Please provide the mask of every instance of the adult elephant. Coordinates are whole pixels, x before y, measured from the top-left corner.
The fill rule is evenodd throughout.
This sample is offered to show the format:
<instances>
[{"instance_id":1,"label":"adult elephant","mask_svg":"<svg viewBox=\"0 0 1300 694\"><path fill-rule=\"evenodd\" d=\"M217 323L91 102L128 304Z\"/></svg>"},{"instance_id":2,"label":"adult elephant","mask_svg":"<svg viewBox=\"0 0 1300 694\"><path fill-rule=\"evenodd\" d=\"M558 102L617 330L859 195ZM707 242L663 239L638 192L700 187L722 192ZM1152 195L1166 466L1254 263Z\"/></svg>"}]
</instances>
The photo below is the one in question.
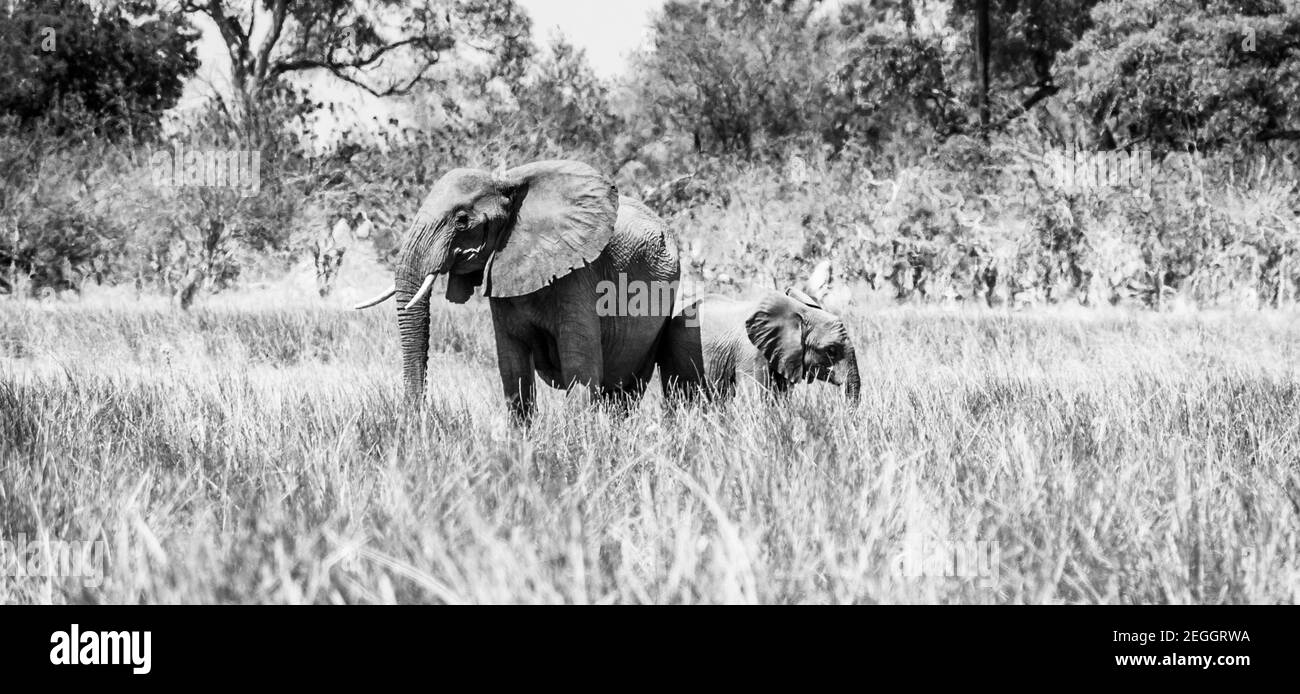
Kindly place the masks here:
<instances>
[{"instance_id":1,"label":"adult elephant","mask_svg":"<svg viewBox=\"0 0 1300 694\"><path fill-rule=\"evenodd\" d=\"M700 394L711 397L729 396L742 380L751 380L778 393L797 383L818 380L841 386L853 402L860 398L860 379L854 346L842 321L801 291L791 288L785 294L770 290L742 301L712 294L685 305L671 321L660 349L661 377L665 394L691 397Z\"/></svg>"},{"instance_id":2,"label":"adult elephant","mask_svg":"<svg viewBox=\"0 0 1300 694\"><path fill-rule=\"evenodd\" d=\"M429 336L429 296L435 277L447 274L447 300L464 303L480 286L490 302L500 375L505 396L517 417L530 418L534 405L534 372L552 387L584 386L603 396L639 397L654 369L657 343L671 314L680 269L676 242L660 219L641 203L619 196L611 181L586 164L570 161L540 161L495 174L473 169L456 169L445 174L428 194L409 230L399 257L394 287L358 308L366 308L396 295L407 402L420 403L426 382ZM597 300L628 288L669 292L668 305L654 312L621 310L628 303Z\"/></svg>"}]
</instances>

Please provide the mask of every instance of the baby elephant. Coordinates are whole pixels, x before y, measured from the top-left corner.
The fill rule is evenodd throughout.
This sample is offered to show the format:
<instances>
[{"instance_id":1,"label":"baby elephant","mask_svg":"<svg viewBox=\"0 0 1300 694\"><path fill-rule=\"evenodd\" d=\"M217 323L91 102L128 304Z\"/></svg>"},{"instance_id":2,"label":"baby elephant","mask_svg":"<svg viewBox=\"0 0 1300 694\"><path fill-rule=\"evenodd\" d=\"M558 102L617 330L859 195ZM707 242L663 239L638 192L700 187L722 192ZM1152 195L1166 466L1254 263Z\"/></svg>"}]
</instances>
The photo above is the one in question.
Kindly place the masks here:
<instances>
[{"instance_id":1,"label":"baby elephant","mask_svg":"<svg viewBox=\"0 0 1300 694\"><path fill-rule=\"evenodd\" d=\"M740 378L752 378L773 391L784 392L792 383L820 380L843 386L850 400L859 399L860 381L854 347L840 318L822 309L816 301L794 288L784 294L770 290L748 300L737 300L715 295L706 296L683 307L670 322L661 345L660 366L664 394L691 397L701 392L707 397L730 396Z\"/></svg>"}]
</instances>

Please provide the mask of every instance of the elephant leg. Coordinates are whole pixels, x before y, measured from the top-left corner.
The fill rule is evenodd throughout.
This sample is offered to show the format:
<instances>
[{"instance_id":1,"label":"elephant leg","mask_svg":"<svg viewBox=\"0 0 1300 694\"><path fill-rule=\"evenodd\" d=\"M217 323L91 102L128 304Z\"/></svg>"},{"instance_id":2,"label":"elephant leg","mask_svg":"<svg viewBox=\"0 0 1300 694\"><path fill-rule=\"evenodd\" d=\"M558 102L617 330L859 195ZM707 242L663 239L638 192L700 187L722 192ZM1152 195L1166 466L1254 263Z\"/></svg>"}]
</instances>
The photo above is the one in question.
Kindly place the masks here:
<instances>
[{"instance_id":1,"label":"elephant leg","mask_svg":"<svg viewBox=\"0 0 1300 694\"><path fill-rule=\"evenodd\" d=\"M766 382L766 387L767 397L772 401L776 403L783 403L788 401L794 383L784 377L778 373L769 373Z\"/></svg>"},{"instance_id":2,"label":"elephant leg","mask_svg":"<svg viewBox=\"0 0 1300 694\"><path fill-rule=\"evenodd\" d=\"M677 362L676 355L669 353L661 353L659 364L661 389L666 403L671 407L682 403L695 401L699 397L708 394L707 381L701 377L701 370L699 366L688 361L684 367Z\"/></svg>"},{"instance_id":3,"label":"elephant leg","mask_svg":"<svg viewBox=\"0 0 1300 694\"><path fill-rule=\"evenodd\" d=\"M661 386L666 406L671 410L688 403L696 402L706 393L700 383L686 379L679 375L661 372Z\"/></svg>"},{"instance_id":4,"label":"elephant leg","mask_svg":"<svg viewBox=\"0 0 1300 694\"><path fill-rule=\"evenodd\" d=\"M682 402L693 400L702 393L705 385L704 349L695 307L691 307L691 314L674 318L668 323L656 349L656 358L660 374L660 380L663 396L670 407Z\"/></svg>"},{"instance_id":5,"label":"elephant leg","mask_svg":"<svg viewBox=\"0 0 1300 694\"><path fill-rule=\"evenodd\" d=\"M680 376L677 371L672 351L673 344L671 339L666 339L661 342L656 351L656 363L659 371L660 383L665 402L671 405L675 397L680 397L683 390Z\"/></svg>"},{"instance_id":6,"label":"elephant leg","mask_svg":"<svg viewBox=\"0 0 1300 694\"><path fill-rule=\"evenodd\" d=\"M583 386L593 398L598 395L603 377L603 360L600 319L593 309L595 302L595 294L591 284L571 275L574 281L566 283L559 298L556 344L560 362L561 377L567 388Z\"/></svg>"},{"instance_id":7,"label":"elephant leg","mask_svg":"<svg viewBox=\"0 0 1300 694\"><path fill-rule=\"evenodd\" d=\"M619 413L625 416L638 404L646 389L648 379L637 378L614 388L601 388L601 400Z\"/></svg>"},{"instance_id":8,"label":"elephant leg","mask_svg":"<svg viewBox=\"0 0 1300 694\"><path fill-rule=\"evenodd\" d=\"M657 356L660 350L660 346L663 341L662 335L655 340L650 351L651 355L656 357L647 360L633 375L631 380L625 380L615 388L602 388L602 395L605 400L613 403L620 407L620 411L626 414L638 403L643 396L653 376L657 363Z\"/></svg>"},{"instance_id":9,"label":"elephant leg","mask_svg":"<svg viewBox=\"0 0 1300 694\"><path fill-rule=\"evenodd\" d=\"M531 351L526 342L515 337L507 332L497 311L493 311L494 327L496 342L498 366L505 398L517 423L526 424L530 422L534 411L535 395L535 375Z\"/></svg>"},{"instance_id":10,"label":"elephant leg","mask_svg":"<svg viewBox=\"0 0 1300 694\"><path fill-rule=\"evenodd\" d=\"M598 339L592 340L590 335L570 328L562 329L557 341L561 360L561 377L566 390L579 389L587 394L585 402L593 402L601 395L602 356L600 352L600 344Z\"/></svg>"}]
</instances>

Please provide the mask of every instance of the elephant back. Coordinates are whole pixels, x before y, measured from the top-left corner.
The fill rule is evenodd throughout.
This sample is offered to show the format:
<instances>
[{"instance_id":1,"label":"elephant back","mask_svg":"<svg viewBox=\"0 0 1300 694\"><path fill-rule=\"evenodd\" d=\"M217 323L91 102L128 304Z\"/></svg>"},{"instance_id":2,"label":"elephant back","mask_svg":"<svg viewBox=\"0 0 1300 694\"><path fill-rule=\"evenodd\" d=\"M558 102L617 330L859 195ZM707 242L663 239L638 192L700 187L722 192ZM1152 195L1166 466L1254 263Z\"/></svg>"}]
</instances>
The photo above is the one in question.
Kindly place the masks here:
<instances>
[{"instance_id":1,"label":"elephant back","mask_svg":"<svg viewBox=\"0 0 1300 694\"><path fill-rule=\"evenodd\" d=\"M614 232L604 254L613 273L624 273L631 279L665 281L678 281L680 277L680 256L677 237L661 218L640 201L624 196L620 196Z\"/></svg>"}]
</instances>

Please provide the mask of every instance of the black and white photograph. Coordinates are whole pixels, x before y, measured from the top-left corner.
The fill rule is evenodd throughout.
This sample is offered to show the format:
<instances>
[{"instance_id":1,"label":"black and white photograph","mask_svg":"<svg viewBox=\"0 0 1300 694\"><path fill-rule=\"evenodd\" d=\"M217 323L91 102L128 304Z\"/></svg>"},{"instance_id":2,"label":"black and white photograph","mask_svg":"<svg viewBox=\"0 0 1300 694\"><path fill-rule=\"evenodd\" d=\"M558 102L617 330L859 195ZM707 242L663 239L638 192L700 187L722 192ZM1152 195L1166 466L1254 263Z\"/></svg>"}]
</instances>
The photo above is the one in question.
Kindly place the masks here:
<instances>
[{"instance_id":1,"label":"black and white photograph","mask_svg":"<svg viewBox=\"0 0 1300 694\"><path fill-rule=\"evenodd\" d=\"M960 606L1291 606L1300 592L1300 1L1278 0L0 0L0 603L11 606L372 605L761 605ZM1250 629L1138 620L1104 630L1114 667L1249 668ZM63 620L63 630L37 635L53 666L105 663L149 676L149 635Z\"/></svg>"}]
</instances>

